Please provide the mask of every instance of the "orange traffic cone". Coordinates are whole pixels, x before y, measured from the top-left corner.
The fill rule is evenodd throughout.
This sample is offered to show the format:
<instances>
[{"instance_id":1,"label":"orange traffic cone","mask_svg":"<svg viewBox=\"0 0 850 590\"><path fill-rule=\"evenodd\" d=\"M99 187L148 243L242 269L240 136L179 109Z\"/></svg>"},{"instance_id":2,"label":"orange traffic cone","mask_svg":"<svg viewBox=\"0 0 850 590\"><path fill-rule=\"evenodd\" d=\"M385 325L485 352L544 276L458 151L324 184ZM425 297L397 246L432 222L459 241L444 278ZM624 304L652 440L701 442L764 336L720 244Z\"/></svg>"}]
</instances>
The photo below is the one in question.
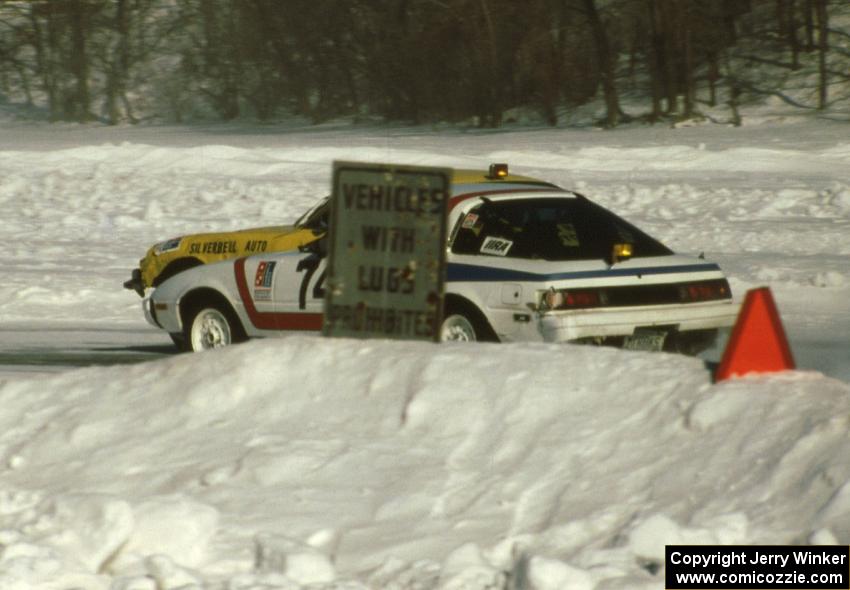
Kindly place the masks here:
<instances>
[{"instance_id":1,"label":"orange traffic cone","mask_svg":"<svg viewBox=\"0 0 850 590\"><path fill-rule=\"evenodd\" d=\"M795 365L780 317L770 290L767 286L748 291L720 363L715 374L715 380L719 381L749 373L768 373L794 369Z\"/></svg>"}]
</instances>

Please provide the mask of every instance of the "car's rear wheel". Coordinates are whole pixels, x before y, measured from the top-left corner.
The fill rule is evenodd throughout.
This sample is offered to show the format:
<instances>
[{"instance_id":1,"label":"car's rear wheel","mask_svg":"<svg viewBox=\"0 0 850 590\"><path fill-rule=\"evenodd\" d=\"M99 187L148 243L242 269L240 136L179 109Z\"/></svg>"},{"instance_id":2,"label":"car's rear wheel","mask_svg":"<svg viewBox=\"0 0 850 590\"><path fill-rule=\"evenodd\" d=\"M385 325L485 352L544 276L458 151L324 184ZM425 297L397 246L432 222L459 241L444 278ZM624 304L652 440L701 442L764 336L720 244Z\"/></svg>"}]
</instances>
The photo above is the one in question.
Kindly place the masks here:
<instances>
[{"instance_id":1,"label":"car's rear wheel","mask_svg":"<svg viewBox=\"0 0 850 590\"><path fill-rule=\"evenodd\" d=\"M225 347L243 340L241 336L241 327L228 310L219 305L212 304L207 306L202 306L194 313L186 324L184 337L187 349L195 352Z\"/></svg>"},{"instance_id":2,"label":"car's rear wheel","mask_svg":"<svg viewBox=\"0 0 850 590\"><path fill-rule=\"evenodd\" d=\"M480 340L479 334L471 320L462 314L454 313L445 317L441 326L440 337L440 341L445 342L469 342Z\"/></svg>"},{"instance_id":3,"label":"car's rear wheel","mask_svg":"<svg viewBox=\"0 0 850 590\"><path fill-rule=\"evenodd\" d=\"M440 328L440 342L472 342L477 341L496 342L500 340L482 312L473 304L467 300L450 294L447 297L444 318Z\"/></svg>"}]
</instances>

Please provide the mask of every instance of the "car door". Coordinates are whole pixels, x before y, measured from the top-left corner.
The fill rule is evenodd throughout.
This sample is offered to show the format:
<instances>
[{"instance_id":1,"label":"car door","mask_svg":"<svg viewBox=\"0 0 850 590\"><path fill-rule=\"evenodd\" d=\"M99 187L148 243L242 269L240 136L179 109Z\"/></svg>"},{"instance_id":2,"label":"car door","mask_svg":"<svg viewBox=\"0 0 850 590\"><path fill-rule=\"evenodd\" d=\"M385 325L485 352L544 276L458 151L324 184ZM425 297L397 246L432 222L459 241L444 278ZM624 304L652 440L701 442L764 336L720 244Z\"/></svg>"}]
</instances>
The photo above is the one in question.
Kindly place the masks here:
<instances>
[{"instance_id":1,"label":"car door","mask_svg":"<svg viewBox=\"0 0 850 590\"><path fill-rule=\"evenodd\" d=\"M275 278L271 287L277 329L286 332L305 332L321 330L322 324L324 300L324 284L327 262L326 257L317 249L303 252L290 252L276 260Z\"/></svg>"},{"instance_id":2,"label":"car door","mask_svg":"<svg viewBox=\"0 0 850 590\"><path fill-rule=\"evenodd\" d=\"M274 336L291 331L318 331L322 328L323 288L325 261L317 254L308 252L292 251L291 252L271 253L238 259L234 264L238 292L250 325L248 332L257 335Z\"/></svg>"},{"instance_id":3,"label":"car door","mask_svg":"<svg viewBox=\"0 0 850 590\"><path fill-rule=\"evenodd\" d=\"M236 259L233 263L237 290L250 324L246 329L248 333L254 335L258 332L262 335L276 335L278 329L275 314L275 304L272 298L272 286L277 276L278 262L274 254L270 254Z\"/></svg>"}]
</instances>

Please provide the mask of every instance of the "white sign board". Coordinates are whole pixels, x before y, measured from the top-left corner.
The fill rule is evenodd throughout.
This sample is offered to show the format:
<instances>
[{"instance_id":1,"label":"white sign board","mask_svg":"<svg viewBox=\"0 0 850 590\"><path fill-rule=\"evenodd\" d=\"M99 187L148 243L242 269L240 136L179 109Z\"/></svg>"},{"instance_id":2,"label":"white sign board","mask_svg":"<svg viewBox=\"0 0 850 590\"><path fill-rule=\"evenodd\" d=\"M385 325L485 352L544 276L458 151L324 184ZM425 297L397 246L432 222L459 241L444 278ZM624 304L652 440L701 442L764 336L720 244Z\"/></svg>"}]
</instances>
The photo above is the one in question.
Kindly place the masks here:
<instances>
[{"instance_id":1,"label":"white sign board","mask_svg":"<svg viewBox=\"0 0 850 590\"><path fill-rule=\"evenodd\" d=\"M438 341L441 321L445 272L447 206L450 194L451 169L347 162L334 162L330 225L330 239L323 333L328 336L425 340Z\"/></svg>"}]
</instances>

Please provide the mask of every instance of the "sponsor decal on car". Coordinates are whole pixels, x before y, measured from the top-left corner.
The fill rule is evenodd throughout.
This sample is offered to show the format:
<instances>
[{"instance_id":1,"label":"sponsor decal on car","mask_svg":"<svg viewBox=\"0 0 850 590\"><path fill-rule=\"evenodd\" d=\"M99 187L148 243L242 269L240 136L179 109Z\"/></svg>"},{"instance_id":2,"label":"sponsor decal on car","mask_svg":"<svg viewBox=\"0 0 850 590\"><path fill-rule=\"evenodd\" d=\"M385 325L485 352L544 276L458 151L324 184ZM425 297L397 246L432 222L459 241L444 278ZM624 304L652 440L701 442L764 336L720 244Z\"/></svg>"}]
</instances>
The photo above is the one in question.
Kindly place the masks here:
<instances>
[{"instance_id":1,"label":"sponsor decal on car","mask_svg":"<svg viewBox=\"0 0 850 590\"><path fill-rule=\"evenodd\" d=\"M250 240L246 242L245 248L245 252L256 253L263 252L267 251L268 243L266 240Z\"/></svg>"},{"instance_id":2,"label":"sponsor decal on car","mask_svg":"<svg viewBox=\"0 0 850 590\"><path fill-rule=\"evenodd\" d=\"M479 217L476 213L470 213L465 216L462 226L463 229L473 229L476 225L478 221Z\"/></svg>"},{"instance_id":3,"label":"sponsor decal on car","mask_svg":"<svg viewBox=\"0 0 850 590\"><path fill-rule=\"evenodd\" d=\"M235 240L229 240L227 241L211 241L200 243L195 243L191 244L189 252L191 254L237 254L237 244Z\"/></svg>"},{"instance_id":4,"label":"sponsor decal on car","mask_svg":"<svg viewBox=\"0 0 850 590\"><path fill-rule=\"evenodd\" d=\"M254 286L254 299L260 301L267 301L271 299L271 291L276 263L275 261L261 261L258 266L255 277Z\"/></svg>"}]
</instances>

